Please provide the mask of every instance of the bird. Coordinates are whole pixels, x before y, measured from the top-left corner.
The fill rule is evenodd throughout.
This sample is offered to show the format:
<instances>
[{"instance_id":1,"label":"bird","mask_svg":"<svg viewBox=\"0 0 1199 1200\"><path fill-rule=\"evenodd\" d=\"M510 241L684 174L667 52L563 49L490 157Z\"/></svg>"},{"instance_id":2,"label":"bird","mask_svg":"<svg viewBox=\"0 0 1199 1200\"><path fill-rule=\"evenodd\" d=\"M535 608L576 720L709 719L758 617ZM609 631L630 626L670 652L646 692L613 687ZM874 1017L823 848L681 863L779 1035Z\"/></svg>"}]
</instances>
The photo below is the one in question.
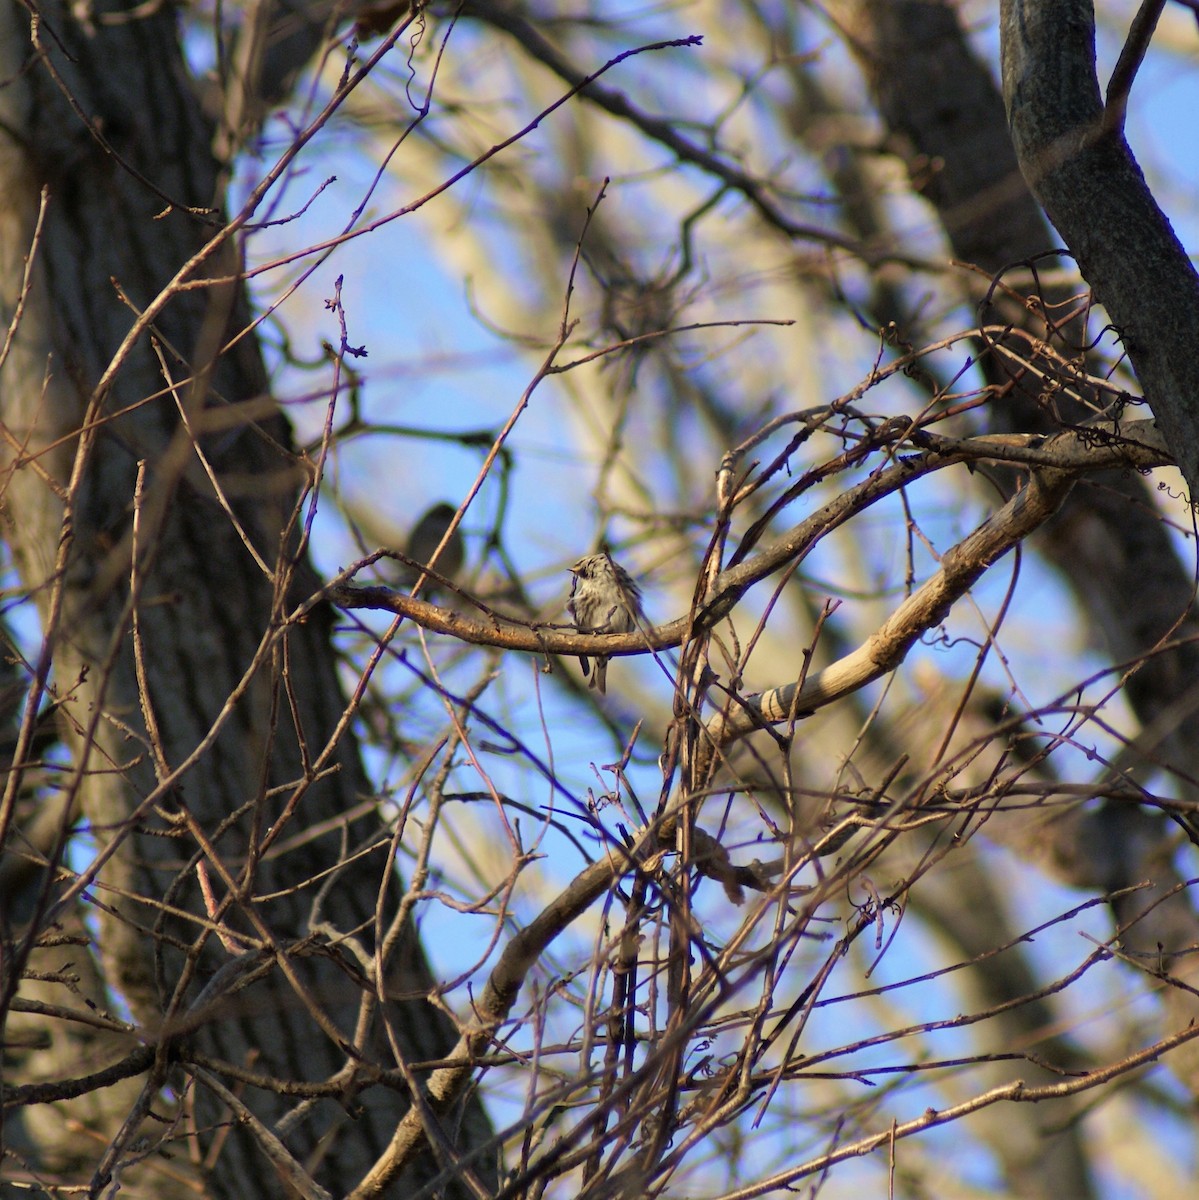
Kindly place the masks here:
<instances>
[{"instance_id":1,"label":"bird","mask_svg":"<svg viewBox=\"0 0 1199 1200\"><path fill-rule=\"evenodd\" d=\"M641 593L635 581L607 552L583 556L569 570L573 578L568 608L578 632L629 633L645 620L641 607ZM588 657L580 656L584 676L590 675L589 686L605 694L608 655L595 655L594 672L590 672Z\"/></svg>"},{"instance_id":2,"label":"bird","mask_svg":"<svg viewBox=\"0 0 1199 1200\"><path fill-rule=\"evenodd\" d=\"M411 586L419 576L421 567L428 563L441 542L457 513L456 507L445 501L432 506L420 516L409 535L406 554L412 565L406 565L400 573L405 586ZM460 526L450 537L438 558L434 568L443 578L452 579L460 572L464 563L465 549Z\"/></svg>"}]
</instances>

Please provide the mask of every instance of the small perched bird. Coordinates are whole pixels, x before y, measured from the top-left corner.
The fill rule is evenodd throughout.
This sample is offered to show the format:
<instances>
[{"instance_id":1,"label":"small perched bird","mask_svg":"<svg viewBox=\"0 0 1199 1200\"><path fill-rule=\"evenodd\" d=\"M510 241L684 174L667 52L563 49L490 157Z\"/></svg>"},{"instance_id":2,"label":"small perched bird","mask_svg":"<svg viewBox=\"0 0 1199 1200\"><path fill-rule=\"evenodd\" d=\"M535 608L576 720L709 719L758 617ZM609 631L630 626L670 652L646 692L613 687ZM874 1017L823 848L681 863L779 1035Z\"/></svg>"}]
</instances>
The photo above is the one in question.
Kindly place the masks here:
<instances>
[{"instance_id":1,"label":"small perched bird","mask_svg":"<svg viewBox=\"0 0 1199 1200\"><path fill-rule=\"evenodd\" d=\"M645 620L640 605L640 590L630 575L606 553L584 556L569 569L574 578L568 608L578 632L614 633L629 632L637 628L638 619ZM608 656L596 655L594 672L590 677L590 686L605 694ZM589 659L580 655L580 660L585 677L589 673Z\"/></svg>"},{"instance_id":2,"label":"small perched bird","mask_svg":"<svg viewBox=\"0 0 1199 1200\"><path fill-rule=\"evenodd\" d=\"M434 505L421 515L410 533L407 546L407 556L416 564L428 564L458 511L451 503L441 502ZM444 578L453 579L462 569L465 557L465 549L460 526L450 538L439 557L434 569ZM414 567L405 566L401 575L405 587L414 583L420 572Z\"/></svg>"}]
</instances>

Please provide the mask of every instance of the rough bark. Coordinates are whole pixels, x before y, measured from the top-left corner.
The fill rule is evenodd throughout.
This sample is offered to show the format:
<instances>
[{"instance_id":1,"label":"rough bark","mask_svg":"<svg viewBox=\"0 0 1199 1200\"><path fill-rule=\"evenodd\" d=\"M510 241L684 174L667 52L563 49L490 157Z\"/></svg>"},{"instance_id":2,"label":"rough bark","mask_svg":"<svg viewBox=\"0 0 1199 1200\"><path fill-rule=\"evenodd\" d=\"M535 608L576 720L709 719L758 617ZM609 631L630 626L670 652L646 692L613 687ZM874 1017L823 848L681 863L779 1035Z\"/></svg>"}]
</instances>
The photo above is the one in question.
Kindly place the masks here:
<instances>
[{"instance_id":1,"label":"rough bark","mask_svg":"<svg viewBox=\"0 0 1199 1200\"><path fill-rule=\"evenodd\" d=\"M1062 237L1120 335L1150 405L1170 439L1192 498L1199 494L1199 366L1191 349L1199 339L1199 276L1151 193L1125 138L1119 113L1104 106L1096 73L1093 5L1087 0L1004 0L1001 11L1003 93L1015 150L1025 179Z\"/></svg>"},{"instance_id":2,"label":"rough bark","mask_svg":"<svg viewBox=\"0 0 1199 1200\"><path fill-rule=\"evenodd\" d=\"M118 365L112 360L136 317L220 226L220 178L170 10L155 6L90 22L63 8L46 9L34 47L26 10L5 5L0 97L0 279L5 326L23 306L3 372L3 528L54 655L52 679L77 764L66 790L78 804L106 861L92 888L103 984L135 1017L110 1035L126 1054L148 1043L160 1056L133 1106L127 1087L56 1107L57 1134L21 1122L22 1142L35 1170L102 1187L144 1122L116 1134L129 1112L165 1104L164 1084L189 1092L199 1132L190 1166L181 1124L152 1126L176 1156L126 1173L130 1194L167 1195L198 1175L210 1196L291 1195L282 1158L271 1164L267 1139L229 1110L226 1094L171 1061L200 1055L219 1080L222 1063L285 1083L342 1078L338 1094L310 1101L226 1077L224 1083L322 1187L341 1190L366 1173L409 1106L404 1084L372 1085L380 1068L433 1059L457 1038L451 1021L428 998L435 986L412 927L405 928L375 1003L360 962L327 934L353 935L370 959L379 889L389 877L385 844L353 738L338 725L346 705L336 676L328 611L288 625L285 615L316 587L293 525L297 488L311 473L293 451L287 422L266 403L267 379L252 337L222 349L248 316L232 246L210 259L209 276L232 271L233 282L175 294ZM24 901L46 930L67 885L41 873L23 879ZM441 1158L488 1136L481 1109L470 1104L463 1129L441 1135ZM3 1000L10 999L29 927L7 927ZM49 1148L75 1120L96 1134L69 1163ZM220 503L178 414L183 406L226 499ZM402 1196L439 1167L432 1156L394 1187ZM54 1077L34 1049L20 1061L23 1079ZM74 1036L71 1022L46 1019L50 1044ZM214 918L241 936L223 943L211 933ZM33 252L30 290L21 292L25 257ZM41 191L47 196L43 229L34 237ZM144 679L134 658L134 612ZM393 878L383 924L395 913ZM77 923L76 897L61 913ZM193 1007L205 986L214 1003ZM162 361L180 386L168 391Z\"/></svg>"}]
</instances>

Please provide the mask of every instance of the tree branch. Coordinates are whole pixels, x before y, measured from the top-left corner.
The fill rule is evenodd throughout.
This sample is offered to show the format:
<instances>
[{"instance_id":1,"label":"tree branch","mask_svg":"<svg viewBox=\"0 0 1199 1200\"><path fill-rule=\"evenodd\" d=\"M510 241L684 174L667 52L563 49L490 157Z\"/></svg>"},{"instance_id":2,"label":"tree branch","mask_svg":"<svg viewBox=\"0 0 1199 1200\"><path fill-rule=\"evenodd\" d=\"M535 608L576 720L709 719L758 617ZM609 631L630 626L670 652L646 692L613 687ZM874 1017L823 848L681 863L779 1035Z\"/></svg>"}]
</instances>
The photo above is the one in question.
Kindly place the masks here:
<instances>
[{"instance_id":1,"label":"tree branch","mask_svg":"<svg viewBox=\"0 0 1199 1200\"><path fill-rule=\"evenodd\" d=\"M687 636L709 629L727 615L750 587L794 561L826 534L881 499L933 471L964 462L995 461L1027 465L1051 473L1077 473L1114 468L1147 469L1170 462L1170 452L1152 420L1141 420L1068 430L1049 438L1038 435L994 435L960 440L913 429L906 419L895 424L896 441L904 438L921 447L828 502L758 554L718 575L711 596L694 620L684 616L657 628L646 628L624 634L583 634L562 626L529 625L488 611L485 619L474 619L382 586L357 587L343 580L387 552L380 551L350 568L298 610L295 619L303 619L322 598L346 609L379 609L407 617L425 629L477 645L539 654L624 656L679 646ZM989 531L995 522L1007 529L1004 513L1028 501L1023 492L982 528ZM1046 519L1042 518L1012 536L1017 540ZM994 558L979 563L979 574ZM997 554L1012 548L1009 540Z\"/></svg>"}]
</instances>

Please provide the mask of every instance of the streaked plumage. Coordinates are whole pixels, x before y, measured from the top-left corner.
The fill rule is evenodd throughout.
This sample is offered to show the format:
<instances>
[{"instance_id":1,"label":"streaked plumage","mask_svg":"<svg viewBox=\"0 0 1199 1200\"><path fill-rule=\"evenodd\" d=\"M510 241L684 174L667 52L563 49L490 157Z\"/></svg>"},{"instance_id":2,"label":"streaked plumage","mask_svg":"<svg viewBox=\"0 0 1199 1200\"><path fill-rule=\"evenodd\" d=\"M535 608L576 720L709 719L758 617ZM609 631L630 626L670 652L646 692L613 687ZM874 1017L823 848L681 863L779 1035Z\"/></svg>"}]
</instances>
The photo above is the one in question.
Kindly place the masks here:
<instances>
[{"instance_id":1,"label":"streaked plumage","mask_svg":"<svg viewBox=\"0 0 1199 1200\"><path fill-rule=\"evenodd\" d=\"M606 553L584 556L569 569L573 579L568 609L578 630L582 632L612 633L629 632L637 628L638 616L644 622L640 604L640 590L630 575ZM608 657L596 655L594 673L589 673L589 658L580 655L584 675L590 674L590 685L603 694L606 690L606 674Z\"/></svg>"}]
</instances>

